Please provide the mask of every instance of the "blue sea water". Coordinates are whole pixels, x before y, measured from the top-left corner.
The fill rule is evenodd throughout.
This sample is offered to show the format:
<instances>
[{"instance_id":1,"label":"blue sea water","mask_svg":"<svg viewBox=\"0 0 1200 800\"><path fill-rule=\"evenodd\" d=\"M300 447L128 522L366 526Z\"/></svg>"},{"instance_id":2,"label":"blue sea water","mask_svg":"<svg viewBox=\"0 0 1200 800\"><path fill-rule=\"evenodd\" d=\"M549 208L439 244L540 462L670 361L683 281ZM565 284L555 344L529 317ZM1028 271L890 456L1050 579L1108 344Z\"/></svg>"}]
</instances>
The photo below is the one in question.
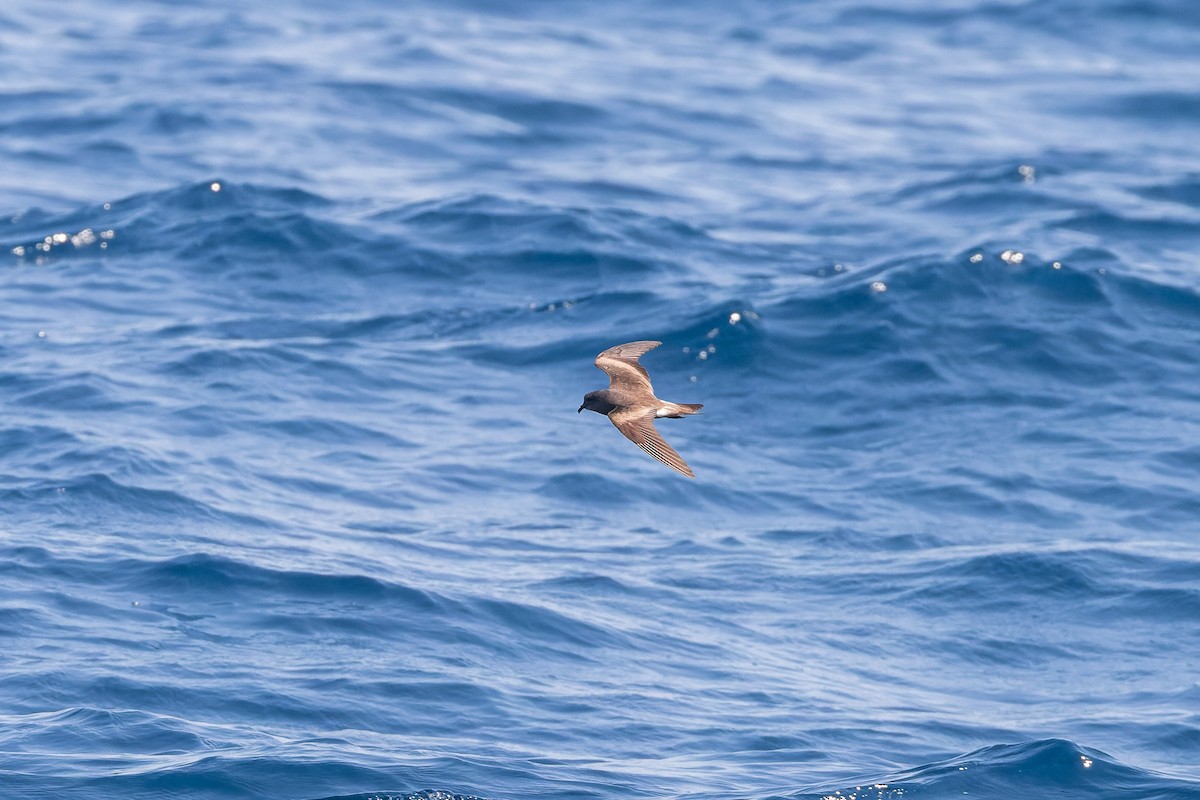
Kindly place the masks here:
<instances>
[{"instance_id":1,"label":"blue sea water","mask_svg":"<svg viewBox=\"0 0 1200 800\"><path fill-rule=\"evenodd\" d=\"M1200 798L1200 6L1190 0L838 0L834 2L306 2L11 0L0 16L0 798L619 799ZM661 398L705 404L704 414L658 425L697 473L692 482L649 458L578 402L606 379L590 362L602 348L638 338L665 342L643 358Z\"/></svg>"}]
</instances>

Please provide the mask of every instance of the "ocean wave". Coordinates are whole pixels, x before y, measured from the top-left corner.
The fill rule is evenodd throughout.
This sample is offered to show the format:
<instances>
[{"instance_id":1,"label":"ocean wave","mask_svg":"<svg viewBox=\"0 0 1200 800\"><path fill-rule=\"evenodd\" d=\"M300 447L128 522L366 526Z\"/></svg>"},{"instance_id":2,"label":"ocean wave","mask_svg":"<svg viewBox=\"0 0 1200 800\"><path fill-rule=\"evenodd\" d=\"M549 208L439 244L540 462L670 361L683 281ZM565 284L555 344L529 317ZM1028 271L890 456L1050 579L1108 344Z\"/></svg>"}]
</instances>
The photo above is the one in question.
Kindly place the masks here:
<instances>
[{"instance_id":1,"label":"ocean wave","mask_svg":"<svg viewBox=\"0 0 1200 800\"><path fill-rule=\"evenodd\" d=\"M67 13L16 0L1 11L0 185L0 628L7 648L0 686L0 782L7 797L353 798L682 797L698 800L771 797L1196 797L1197 690L1179 669L1198 660L1189 625L1200 613L1196 520L1199 193L1192 129L1195 2L877 4L480 3L235 6L225 0L171 9L134 0L118 14L78 2ZM583 393L607 382L592 360L605 347L642 338L664 342L642 359L660 398L705 404L704 414L658 428L696 470L695 482L670 473L595 415L575 413Z\"/></svg>"},{"instance_id":2,"label":"ocean wave","mask_svg":"<svg viewBox=\"0 0 1200 800\"><path fill-rule=\"evenodd\" d=\"M868 779L852 787L843 787L825 792L786 796L791 798L885 800L916 795L932 798L960 797L965 794L1004 797L1043 795L1049 791L1064 796L1098 798L1141 798L1191 797L1200 795L1200 784L1124 765L1103 753L1060 738L988 746L964 755L905 771L881 779Z\"/></svg>"}]
</instances>

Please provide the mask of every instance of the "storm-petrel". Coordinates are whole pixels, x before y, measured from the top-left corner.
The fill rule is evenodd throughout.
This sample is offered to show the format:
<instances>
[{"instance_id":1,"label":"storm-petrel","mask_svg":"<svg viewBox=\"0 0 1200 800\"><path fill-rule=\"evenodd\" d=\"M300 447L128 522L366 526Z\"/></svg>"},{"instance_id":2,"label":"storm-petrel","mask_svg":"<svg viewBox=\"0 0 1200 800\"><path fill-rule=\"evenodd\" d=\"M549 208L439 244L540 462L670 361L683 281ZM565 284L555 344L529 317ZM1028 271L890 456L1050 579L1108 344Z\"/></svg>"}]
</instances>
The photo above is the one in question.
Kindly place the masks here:
<instances>
[{"instance_id":1,"label":"storm-petrel","mask_svg":"<svg viewBox=\"0 0 1200 800\"><path fill-rule=\"evenodd\" d=\"M658 341L637 341L612 347L601 352L595 359L595 365L610 377L610 388L587 393L577 413L585 408L607 416L621 433L655 458L690 478L694 478L694 473L681 457L661 436L654 427L654 420L661 417L678 418L697 413L703 404L679 404L663 401L655 397L648 373L638 362L639 357L662 344Z\"/></svg>"}]
</instances>

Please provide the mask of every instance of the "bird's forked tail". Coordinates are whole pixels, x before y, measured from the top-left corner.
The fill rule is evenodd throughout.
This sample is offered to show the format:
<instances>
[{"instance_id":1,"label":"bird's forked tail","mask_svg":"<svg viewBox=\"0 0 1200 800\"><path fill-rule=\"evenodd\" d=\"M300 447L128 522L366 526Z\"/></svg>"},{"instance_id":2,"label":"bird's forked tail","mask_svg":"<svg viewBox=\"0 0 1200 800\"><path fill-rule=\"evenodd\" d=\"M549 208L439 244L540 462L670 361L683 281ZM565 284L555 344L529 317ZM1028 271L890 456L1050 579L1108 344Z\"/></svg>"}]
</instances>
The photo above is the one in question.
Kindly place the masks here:
<instances>
[{"instance_id":1,"label":"bird's forked tail","mask_svg":"<svg viewBox=\"0 0 1200 800\"><path fill-rule=\"evenodd\" d=\"M678 418L697 413L703 408L703 404L688 404L664 403L663 408L659 410L657 416L661 417Z\"/></svg>"}]
</instances>

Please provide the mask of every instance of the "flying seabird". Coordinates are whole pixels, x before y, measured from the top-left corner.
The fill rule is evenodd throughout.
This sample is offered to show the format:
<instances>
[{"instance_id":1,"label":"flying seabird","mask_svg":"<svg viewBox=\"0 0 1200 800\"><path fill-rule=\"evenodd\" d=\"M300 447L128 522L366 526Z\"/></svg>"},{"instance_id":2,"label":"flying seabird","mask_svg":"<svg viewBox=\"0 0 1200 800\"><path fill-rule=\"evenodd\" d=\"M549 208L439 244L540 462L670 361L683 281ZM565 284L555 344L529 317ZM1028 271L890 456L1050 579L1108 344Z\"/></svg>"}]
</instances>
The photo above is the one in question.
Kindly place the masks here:
<instances>
[{"instance_id":1,"label":"flying seabird","mask_svg":"<svg viewBox=\"0 0 1200 800\"><path fill-rule=\"evenodd\" d=\"M694 478L693 471L672 447L658 433L653 423L657 417L678 418L699 412L703 404L679 404L663 401L655 397L648 373L638 362L639 357L663 343L658 341L637 341L612 347L601 352L595 359L595 365L610 377L610 388L587 393L577 413L586 408L607 416L620 432L656 459L689 477Z\"/></svg>"}]
</instances>

